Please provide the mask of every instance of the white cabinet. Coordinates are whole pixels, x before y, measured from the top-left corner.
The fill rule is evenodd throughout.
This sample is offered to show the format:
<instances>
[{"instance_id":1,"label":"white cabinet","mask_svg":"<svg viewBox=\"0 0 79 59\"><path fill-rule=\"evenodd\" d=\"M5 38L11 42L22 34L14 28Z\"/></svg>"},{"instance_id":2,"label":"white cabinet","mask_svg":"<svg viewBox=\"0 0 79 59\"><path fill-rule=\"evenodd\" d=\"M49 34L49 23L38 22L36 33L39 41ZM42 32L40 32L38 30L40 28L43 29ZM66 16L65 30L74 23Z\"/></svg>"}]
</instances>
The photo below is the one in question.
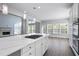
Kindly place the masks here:
<instances>
[{"instance_id":1,"label":"white cabinet","mask_svg":"<svg viewBox=\"0 0 79 59\"><path fill-rule=\"evenodd\" d=\"M46 37L42 39L42 54L43 56L46 51L48 47L48 37Z\"/></svg>"},{"instance_id":2,"label":"white cabinet","mask_svg":"<svg viewBox=\"0 0 79 59\"><path fill-rule=\"evenodd\" d=\"M31 43L33 44L30 44L27 46L21 49L21 55L24 56L35 56L35 43Z\"/></svg>"},{"instance_id":3,"label":"white cabinet","mask_svg":"<svg viewBox=\"0 0 79 59\"><path fill-rule=\"evenodd\" d=\"M78 11L79 5L78 7L79 4L78 3L74 3L71 8L70 13L69 26L69 38L70 46L72 46L73 42L72 38L73 40L73 35L72 37L73 31L72 33L73 29L73 24L72 26L73 22L77 22L77 21L79 17L79 13L78 15L79 12ZM75 32L74 34L76 34Z\"/></svg>"},{"instance_id":4,"label":"white cabinet","mask_svg":"<svg viewBox=\"0 0 79 59\"><path fill-rule=\"evenodd\" d=\"M42 55L41 52L42 47L41 49L41 44L37 46L36 47L36 56L41 56Z\"/></svg>"},{"instance_id":5,"label":"white cabinet","mask_svg":"<svg viewBox=\"0 0 79 59\"><path fill-rule=\"evenodd\" d=\"M38 39L40 40L36 41L36 56L41 56L42 55L41 52L42 49L41 44L42 39Z\"/></svg>"},{"instance_id":6,"label":"white cabinet","mask_svg":"<svg viewBox=\"0 0 79 59\"><path fill-rule=\"evenodd\" d=\"M78 10L79 6L78 7L79 4L78 3L74 3L71 10L72 14L72 16L73 22L77 21L78 17L79 19L79 15L78 12L79 14Z\"/></svg>"},{"instance_id":7,"label":"white cabinet","mask_svg":"<svg viewBox=\"0 0 79 59\"><path fill-rule=\"evenodd\" d=\"M74 46L74 42L73 44L74 41L74 39L73 36L74 38L73 34L77 35L78 34L76 30L79 30L77 29L78 27L79 26L76 26L72 25L76 22L78 22L79 16L79 3L73 3L72 7L70 11L70 15L69 26L69 42L72 49L75 55L77 54L74 48L73 49ZM77 28L76 28L76 27L77 27Z\"/></svg>"},{"instance_id":8,"label":"white cabinet","mask_svg":"<svg viewBox=\"0 0 79 59\"><path fill-rule=\"evenodd\" d=\"M40 56L44 55L44 54L48 48L48 37L43 37L39 39L36 40L38 41L33 42L35 43L30 44L25 47L21 49L21 55L24 56Z\"/></svg>"},{"instance_id":9,"label":"white cabinet","mask_svg":"<svg viewBox=\"0 0 79 59\"><path fill-rule=\"evenodd\" d=\"M35 56L35 48L32 49L22 54L22 56Z\"/></svg>"},{"instance_id":10,"label":"white cabinet","mask_svg":"<svg viewBox=\"0 0 79 59\"><path fill-rule=\"evenodd\" d=\"M76 17L78 18L78 3L73 3L75 4L71 7L73 7L72 12L73 10L73 18L77 18Z\"/></svg>"},{"instance_id":11,"label":"white cabinet","mask_svg":"<svg viewBox=\"0 0 79 59\"><path fill-rule=\"evenodd\" d=\"M36 56L40 56L44 55L45 51L46 52L48 48L48 37L44 37L36 43Z\"/></svg>"}]
</instances>

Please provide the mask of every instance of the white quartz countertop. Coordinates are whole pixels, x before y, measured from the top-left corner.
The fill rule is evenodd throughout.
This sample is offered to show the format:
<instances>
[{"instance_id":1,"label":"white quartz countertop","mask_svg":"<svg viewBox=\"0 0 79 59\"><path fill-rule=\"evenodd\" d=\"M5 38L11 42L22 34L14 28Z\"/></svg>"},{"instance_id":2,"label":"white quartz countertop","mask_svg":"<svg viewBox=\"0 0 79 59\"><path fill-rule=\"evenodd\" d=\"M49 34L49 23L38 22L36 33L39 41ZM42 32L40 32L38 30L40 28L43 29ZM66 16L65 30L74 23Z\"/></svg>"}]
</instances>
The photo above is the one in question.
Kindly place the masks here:
<instances>
[{"instance_id":1,"label":"white quartz countertop","mask_svg":"<svg viewBox=\"0 0 79 59\"><path fill-rule=\"evenodd\" d=\"M10 54L16 51L21 49L29 44L33 43L38 40L39 40L39 38L34 40L34 39L23 38L26 37L24 36L30 35L32 34L26 34L24 35L20 35L12 36L8 37L0 38L0 56L5 56ZM43 36L41 37L47 36L43 34Z\"/></svg>"}]
</instances>

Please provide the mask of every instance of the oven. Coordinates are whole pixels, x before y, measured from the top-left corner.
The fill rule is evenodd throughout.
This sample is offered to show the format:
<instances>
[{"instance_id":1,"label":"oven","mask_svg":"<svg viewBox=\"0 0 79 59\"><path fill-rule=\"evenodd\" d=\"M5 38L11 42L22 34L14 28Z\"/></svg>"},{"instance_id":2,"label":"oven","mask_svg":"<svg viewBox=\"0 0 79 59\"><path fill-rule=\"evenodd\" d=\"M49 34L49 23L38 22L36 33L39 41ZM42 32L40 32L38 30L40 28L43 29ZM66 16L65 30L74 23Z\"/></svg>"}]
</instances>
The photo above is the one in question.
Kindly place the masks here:
<instances>
[{"instance_id":1,"label":"oven","mask_svg":"<svg viewBox=\"0 0 79 59\"><path fill-rule=\"evenodd\" d=\"M73 41L73 47L78 54L79 54L79 42L78 38L75 38L74 36Z\"/></svg>"},{"instance_id":2,"label":"oven","mask_svg":"<svg viewBox=\"0 0 79 59\"><path fill-rule=\"evenodd\" d=\"M73 47L77 53L78 55L79 53L79 18L77 21L73 23Z\"/></svg>"}]
</instances>

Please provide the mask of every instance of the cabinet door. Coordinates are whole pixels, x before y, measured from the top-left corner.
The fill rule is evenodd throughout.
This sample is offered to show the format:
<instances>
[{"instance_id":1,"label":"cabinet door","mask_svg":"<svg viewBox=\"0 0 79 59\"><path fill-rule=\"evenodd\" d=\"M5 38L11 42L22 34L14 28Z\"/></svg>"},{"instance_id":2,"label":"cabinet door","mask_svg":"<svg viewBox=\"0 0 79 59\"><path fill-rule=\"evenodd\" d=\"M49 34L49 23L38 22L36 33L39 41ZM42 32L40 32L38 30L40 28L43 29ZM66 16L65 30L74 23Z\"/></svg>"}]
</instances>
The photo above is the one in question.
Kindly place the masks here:
<instances>
[{"instance_id":1,"label":"cabinet door","mask_svg":"<svg viewBox=\"0 0 79 59\"><path fill-rule=\"evenodd\" d=\"M72 10L72 14L73 16L72 15L73 21L77 21L78 15L78 3L74 3L73 6Z\"/></svg>"},{"instance_id":2,"label":"cabinet door","mask_svg":"<svg viewBox=\"0 0 79 59\"><path fill-rule=\"evenodd\" d=\"M42 55L44 55L45 50L45 46L42 42Z\"/></svg>"},{"instance_id":3,"label":"cabinet door","mask_svg":"<svg viewBox=\"0 0 79 59\"><path fill-rule=\"evenodd\" d=\"M24 53L22 56L35 56L35 48L34 48L30 50L29 51Z\"/></svg>"},{"instance_id":4,"label":"cabinet door","mask_svg":"<svg viewBox=\"0 0 79 59\"><path fill-rule=\"evenodd\" d=\"M28 45L21 49L21 55L23 56L34 55L35 55L35 42L33 43Z\"/></svg>"},{"instance_id":5,"label":"cabinet door","mask_svg":"<svg viewBox=\"0 0 79 59\"><path fill-rule=\"evenodd\" d=\"M47 49L47 44L45 43L43 43L42 46L42 54L43 56L46 51Z\"/></svg>"},{"instance_id":6,"label":"cabinet door","mask_svg":"<svg viewBox=\"0 0 79 59\"><path fill-rule=\"evenodd\" d=\"M36 45L36 56L41 56L42 55L41 52L41 45L40 43L37 47Z\"/></svg>"},{"instance_id":7,"label":"cabinet door","mask_svg":"<svg viewBox=\"0 0 79 59\"><path fill-rule=\"evenodd\" d=\"M44 54L48 48L48 38L46 36L42 41L42 55L44 55Z\"/></svg>"}]
</instances>

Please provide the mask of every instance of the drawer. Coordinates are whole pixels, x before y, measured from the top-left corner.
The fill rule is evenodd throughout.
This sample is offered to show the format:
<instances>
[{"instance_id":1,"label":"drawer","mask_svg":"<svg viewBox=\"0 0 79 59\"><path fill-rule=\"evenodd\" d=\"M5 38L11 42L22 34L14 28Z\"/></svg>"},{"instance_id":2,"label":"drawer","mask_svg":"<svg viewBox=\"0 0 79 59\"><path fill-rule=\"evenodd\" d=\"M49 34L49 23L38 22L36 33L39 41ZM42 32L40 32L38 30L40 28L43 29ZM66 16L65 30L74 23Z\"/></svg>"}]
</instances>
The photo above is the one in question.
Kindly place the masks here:
<instances>
[{"instance_id":1,"label":"drawer","mask_svg":"<svg viewBox=\"0 0 79 59\"><path fill-rule=\"evenodd\" d=\"M31 43L33 44L30 44L27 46L23 48L22 47L21 53L23 54L28 51L34 48L35 48L35 43Z\"/></svg>"},{"instance_id":2,"label":"drawer","mask_svg":"<svg viewBox=\"0 0 79 59\"><path fill-rule=\"evenodd\" d=\"M24 54L21 55L24 56L35 56L35 48L34 48L30 50L29 51L24 53Z\"/></svg>"}]
</instances>

